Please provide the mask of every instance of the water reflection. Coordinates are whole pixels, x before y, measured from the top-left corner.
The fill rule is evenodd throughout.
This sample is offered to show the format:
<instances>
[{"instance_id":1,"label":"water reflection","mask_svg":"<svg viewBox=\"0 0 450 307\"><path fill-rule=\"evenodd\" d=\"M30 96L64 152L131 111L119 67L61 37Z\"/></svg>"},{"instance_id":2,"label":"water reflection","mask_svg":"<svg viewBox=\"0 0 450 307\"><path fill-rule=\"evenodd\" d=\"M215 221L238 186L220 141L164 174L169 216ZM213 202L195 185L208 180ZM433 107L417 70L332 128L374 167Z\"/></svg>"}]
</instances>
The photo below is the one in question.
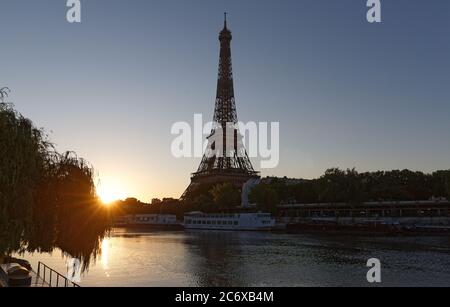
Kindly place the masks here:
<instances>
[{"instance_id":1,"label":"water reflection","mask_svg":"<svg viewBox=\"0 0 450 307\"><path fill-rule=\"evenodd\" d=\"M205 231L173 232L115 230L110 237L101 241L102 252L97 263L93 263L83 277L82 286L367 286L366 275L367 271L366 263L369 258L379 258L382 262L383 285L387 286L450 285L450 238L383 238L277 234L269 233ZM65 266L57 252L52 255L43 254L27 255L33 262L41 260L59 270Z\"/></svg>"},{"instance_id":2,"label":"water reflection","mask_svg":"<svg viewBox=\"0 0 450 307\"><path fill-rule=\"evenodd\" d=\"M102 267L105 272L105 276L109 277L110 276L108 272L109 268L109 251L111 243L109 238L104 238L102 242L101 253L101 261Z\"/></svg>"},{"instance_id":3,"label":"water reflection","mask_svg":"<svg viewBox=\"0 0 450 307\"><path fill-rule=\"evenodd\" d=\"M189 258L186 259L188 268L194 278L196 286L241 286L245 284L244 276L245 272L237 259L241 258L242 253L241 248L243 242L237 232L212 231L208 232L202 231L191 231L185 236L184 243L189 249Z\"/></svg>"}]
</instances>

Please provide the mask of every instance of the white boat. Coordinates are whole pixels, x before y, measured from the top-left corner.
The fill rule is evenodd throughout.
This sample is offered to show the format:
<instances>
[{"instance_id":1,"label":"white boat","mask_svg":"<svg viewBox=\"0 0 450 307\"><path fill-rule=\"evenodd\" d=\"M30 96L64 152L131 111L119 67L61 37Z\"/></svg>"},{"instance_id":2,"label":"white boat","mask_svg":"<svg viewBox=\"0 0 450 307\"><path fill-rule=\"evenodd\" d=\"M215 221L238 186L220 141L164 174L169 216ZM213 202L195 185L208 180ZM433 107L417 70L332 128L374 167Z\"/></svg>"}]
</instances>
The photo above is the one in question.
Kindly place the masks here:
<instances>
[{"instance_id":1,"label":"white boat","mask_svg":"<svg viewBox=\"0 0 450 307\"><path fill-rule=\"evenodd\" d=\"M182 226L180 222L178 222L175 215L155 214L136 214L132 215L127 215L115 220L114 226L119 227L132 227L159 228L164 229L168 228L173 229L182 229Z\"/></svg>"},{"instance_id":2,"label":"white boat","mask_svg":"<svg viewBox=\"0 0 450 307\"><path fill-rule=\"evenodd\" d=\"M184 225L185 229L194 229L217 230L240 230L257 231L270 230L275 227L275 219L271 217L271 214L267 213L246 213L224 214L205 214L201 212L192 212L184 215Z\"/></svg>"}]
</instances>

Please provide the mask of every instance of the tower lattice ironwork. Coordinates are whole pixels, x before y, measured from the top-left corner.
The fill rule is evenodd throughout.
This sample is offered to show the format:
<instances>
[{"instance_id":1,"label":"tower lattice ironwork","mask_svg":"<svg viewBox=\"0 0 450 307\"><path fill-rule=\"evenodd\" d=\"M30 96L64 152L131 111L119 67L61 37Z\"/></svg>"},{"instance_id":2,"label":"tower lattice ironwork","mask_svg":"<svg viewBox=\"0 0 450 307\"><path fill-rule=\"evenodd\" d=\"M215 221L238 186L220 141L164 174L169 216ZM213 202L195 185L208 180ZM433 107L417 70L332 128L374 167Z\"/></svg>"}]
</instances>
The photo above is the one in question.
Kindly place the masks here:
<instances>
[{"instance_id":1,"label":"tower lattice ironwork","mask_svg":"<svg viewBox=\"0 0 450 307\"><path fill-rule=\"evenodd\" d=\"M230 182L240 187L250 179L259 177L257 172L254 170L247 153L242 143L242 137L239 132L234 92L231 53L231 47L232 33L227 27L226 12L225 14L224 27L219 35L220 47L220 54L216 97L212 131L208 138L208 146L197 171L192 174L190 185L181 198L184 198L197 185L203 183Z\"/></svg>"}]
</instances>

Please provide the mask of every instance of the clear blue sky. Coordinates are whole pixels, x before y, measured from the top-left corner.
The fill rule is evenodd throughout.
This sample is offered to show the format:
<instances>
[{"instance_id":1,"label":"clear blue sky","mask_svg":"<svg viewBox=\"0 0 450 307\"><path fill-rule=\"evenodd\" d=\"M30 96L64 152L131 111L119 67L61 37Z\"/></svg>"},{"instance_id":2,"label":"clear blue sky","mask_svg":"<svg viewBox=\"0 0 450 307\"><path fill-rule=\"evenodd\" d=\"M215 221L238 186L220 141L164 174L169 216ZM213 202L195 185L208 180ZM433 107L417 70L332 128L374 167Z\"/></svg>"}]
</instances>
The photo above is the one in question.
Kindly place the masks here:
<instances>
[{"instance_id":1,"label":"clear blue sky","mask_svg":"<svg viewBox=\"0 0 450 307\"><path fill-rule=\"evenodd\" d=\"M82 24L68 24L65 19L65 0L0 0L0 85L12 88L11 99L19 111L47 130L60 151L73 150L93 164L103 182L112 189L121 189L121 193L147 200L153 197L171 196L178 197L189 183L189 174L197 169L199 159L174 159L170 152L170 127L176 121L193 121L193 113L203 113L205 120L212 120L218 63L218 32L222 26L224 10L229 13L229 26L233 32L232 53L238 116L241 121L280 121L281 153L279 168L263 171L262 175L272 175L309 178L319 177L328 167L356 167L359 171L407 168L426 171L450 168L450 0L382 0L382 24L368 24L365 18L367 9L364 0L221 1L207 0L86 0L82 1Z\"/></svg>"}]
</instances>

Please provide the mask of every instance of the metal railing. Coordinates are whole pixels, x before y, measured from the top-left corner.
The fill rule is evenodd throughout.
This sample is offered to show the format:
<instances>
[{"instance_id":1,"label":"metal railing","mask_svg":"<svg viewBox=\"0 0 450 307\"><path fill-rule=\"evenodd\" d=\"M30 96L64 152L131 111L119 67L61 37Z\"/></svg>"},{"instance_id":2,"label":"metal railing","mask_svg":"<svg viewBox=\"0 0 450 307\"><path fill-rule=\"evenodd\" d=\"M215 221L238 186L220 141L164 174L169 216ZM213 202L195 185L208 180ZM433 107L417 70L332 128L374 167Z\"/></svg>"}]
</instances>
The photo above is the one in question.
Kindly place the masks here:
<instances>
[{"instance_id":1,"label":"metal railing","mask_svg":"<svg viewBox=\"0 0 450 307\"><path fill-rule=\"evenodd\" d=\"M51 287L81 287L77 283L73 282L66 277L51 268L43 263L39 261L38 264L37 277L42 279L43 282L48 284L50 288Z\"/></svg>"}]
</instances>

